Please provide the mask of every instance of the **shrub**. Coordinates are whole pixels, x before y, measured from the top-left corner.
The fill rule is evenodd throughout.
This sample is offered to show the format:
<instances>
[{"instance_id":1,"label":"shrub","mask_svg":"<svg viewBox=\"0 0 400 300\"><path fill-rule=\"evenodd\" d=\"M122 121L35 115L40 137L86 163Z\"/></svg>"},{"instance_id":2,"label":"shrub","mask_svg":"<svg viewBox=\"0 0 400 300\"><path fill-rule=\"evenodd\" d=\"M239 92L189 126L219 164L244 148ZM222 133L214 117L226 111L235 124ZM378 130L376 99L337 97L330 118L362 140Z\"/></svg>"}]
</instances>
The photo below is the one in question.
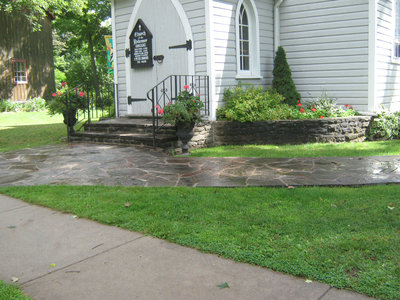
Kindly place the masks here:
<instances>
[{"instance_id":1,"label":"shrub","mask_svg":"<svg viewBox=\"0 0 400 300\"><path fill-rule=\"evenodd\" d=\"M291 70L289 66L286 58L286 54L282 46L280 46L277 51L276 56L274 62L273 77L272 88L274 89L285 98L285 103L295 106L297 104L297 100L301 100L301 96L298 92L292 78Z\"/></svg>"},{"instance_id":2,"label":"shrub","mask_svg":"<svg viewBox=\"0 0 400 300\"><path fill-rule=\"evenodd\" d=\"M386 140L400 137L400 112L394 112L394 113L387 111L383 106L381 111L378 115L372 122L367 137L370 140L377 140L382 139Z\"/></svg>"},{"instance_id":3,"label":"shrub","mask_svg":"<svg viewBox=\"0 0 400 300\"><path fill-rule=\"evenodd\" d=\"M26 112L29 112L42 111L46 109L46 101L42 98L37 97L39 98L30 99L24 102L23 101L23 106L22 110Z\"/></svg>"},{"instance_id":4,"label":"shrub","mask_svg":"<svg viewBox=\"0 0 400 300\"><path fill-rule=\"evenodd\" d=\"M0 100L0 112L16 112L21 111L30 112L41 111L46 109L46 101L40 97L36 97L38 98L29 99L25 101L16 101L4 100Z\"/></svg>"},{"instance_id":5,"label":"shrub","mask_svg":"<svg viewBox=\"0 0 400 300\"><path fill-rule=\"evenodd\" d=\"M326 92L323 92L320 97L319 97L315 100L306 104L306 106L309 110L313 108L321 112L321 116L322 115L329 118L335 117L339 117L354 116L356 113L352 106L350 105L345 105L345 109L338 107L336 103L336 99L334 98L329 97Z\"/></svg>"},{"instance_id":6,"label":"shrub","mask_svg":"<svg viewBox=\"0 0 400 300\"><path fill-rule=\"evenodd\" d=\"M290 111L289 106L283 103L284 98L274 90L270 89L264 90L260 87L249 86L244 89L240 84L237 87L225 90L223 99L225 103L225 106L217 110L217 115L218 119L233 121L246 122L268 120L286 119L288 116Z\"/></svg>"}]
</instances>

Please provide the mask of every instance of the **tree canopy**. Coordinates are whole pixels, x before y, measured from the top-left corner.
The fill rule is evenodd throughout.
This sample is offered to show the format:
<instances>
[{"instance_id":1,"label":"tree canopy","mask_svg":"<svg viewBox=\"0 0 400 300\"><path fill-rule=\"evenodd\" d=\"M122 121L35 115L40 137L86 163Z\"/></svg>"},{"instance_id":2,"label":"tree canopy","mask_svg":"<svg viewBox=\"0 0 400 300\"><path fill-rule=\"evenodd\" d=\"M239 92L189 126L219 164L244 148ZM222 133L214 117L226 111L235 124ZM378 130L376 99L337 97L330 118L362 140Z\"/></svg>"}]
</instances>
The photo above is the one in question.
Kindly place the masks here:
<instances>
[{"instance_id":1,"label":"tree canopy","mask_svg":"<svg viewBox=\"0 0 400 300\"><path fill-rule=\"evenodd\" d=\"M35 31L40 29L39 19L45 17L48 13L56 15L60 15L68 11L72 12L75 14L81 15L84 8L87 7L87 0L10 0L0 0L0 10L11 13L22 13L27 19L31 21L34 26Z\"/></svg>"}]
</instances>

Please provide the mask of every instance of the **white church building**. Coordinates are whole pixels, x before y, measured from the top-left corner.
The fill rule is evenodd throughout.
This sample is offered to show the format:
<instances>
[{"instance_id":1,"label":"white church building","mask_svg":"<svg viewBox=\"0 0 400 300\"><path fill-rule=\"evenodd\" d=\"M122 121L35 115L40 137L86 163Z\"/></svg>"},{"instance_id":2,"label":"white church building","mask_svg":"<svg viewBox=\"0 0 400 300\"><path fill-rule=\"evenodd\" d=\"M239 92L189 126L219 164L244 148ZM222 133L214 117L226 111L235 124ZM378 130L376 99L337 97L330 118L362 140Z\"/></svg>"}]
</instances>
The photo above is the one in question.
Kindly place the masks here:
<instances>
[{"instance_id":1,"label":"white church building","mask_svg":"<svg viewBox=\"0 0 400 300\"><path fill-rule=\"evenodd\" d=\"M116 105L119 116L151 114L151 103L147 97L152 97L162 106L161 96L174 99L174 93L187 83L207 101L206 112L212 120L216 118L216 108L221 105L224 89L235 86L240 82L271 87L274 54L278 46L284 46L295 84L304 101L315 99L325 91L329 97L338 99L336 103L353 105L355 109L365 112L376 112L382 104L393 111L400 110L400 0L112 0L113 35L115 59L114 74L117 87ZM170 75L183 75L178 78Z\"/></svg>"}]
</instances>

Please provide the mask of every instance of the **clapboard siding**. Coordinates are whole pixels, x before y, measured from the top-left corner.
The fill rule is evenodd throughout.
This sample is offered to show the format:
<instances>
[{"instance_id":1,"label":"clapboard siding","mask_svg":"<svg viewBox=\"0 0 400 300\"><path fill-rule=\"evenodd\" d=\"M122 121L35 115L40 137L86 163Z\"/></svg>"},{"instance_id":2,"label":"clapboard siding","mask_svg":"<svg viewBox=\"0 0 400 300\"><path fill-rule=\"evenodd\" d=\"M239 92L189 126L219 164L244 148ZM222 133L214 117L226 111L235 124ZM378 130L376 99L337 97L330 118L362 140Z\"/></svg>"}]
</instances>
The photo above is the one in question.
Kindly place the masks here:
<instances>
[{"instance_id":1,"label":"clapboard siding","mask_svg":"<svg viewBox=\"0 0 400 300\"><path fill-rule=\"evenodd\" d=\"M331 97L337 98L338 104L350 104L357 105L357 109L366 110L368 102L368 21L369 13L368 0L339 0L331 1L309 0L289 0L282 3L280 11L281 26L280 31L280 38L281 44L285 49L295 83L304 100L313 100L325 92Z\"/></svg>"},{"instance_id":2,"label":"clapboard siding","mask_svg":"<svg viewBox=\"0 0 400 300\"><path fill-rule=\"evenodd\" d=\"M25 100L30 98L41 97L49 99L55 90L52 35L51 22L50 18L46 18L40 21L41 25L41 31L33 32L32 26L23 15L11 14L0 11L0 27L2 31L0 35L0 99ZM19 84L13 84L12 63L13 59L18 60L24 60L27 68L27 83Z\"/></svg>"},{"instance_id":3,"label":"clapboard siding","mask_svg":"<svg viewBox=\"0 0 400 300\"><path fill-rule=\"evenodd\" d=\"M222 98L224 90L230 87L235 86L240 82L236 79L237 73L236 44L236 12L238 0L214 0L212 3L212 19L213 25L212 40L213 48L212 50L214 62L215 88L216 99L213 100L218 105L222 105ZM265 86L270 86L272 82L273 56L273 0L255 0L256 12L258 13L259 25L260 61L260 72L263 79L255 79L251 80L241 79L240 81Z\"/></svg>"},{"instance_id":4,"label":"clapboard siding","mask_svg":"<svg viewBox=\"0 0 400 300\"><path fill-rule=\"evenodd\" d=\"M136 0L115 0L115 19L116 49L116 54L118 75L118 99L119 115L123 116L127 114L127 95L126 74L125 59L126 61L125 52L125 44L127 32L130 20L134 5L136 2Z\"/></svg>"},{"instance_id":5,"label":"clapboard siding","mask_svg":"<svg viewBox=\"0 0 400 300\"><path fill-rule=\"evenodd\" d=\"M400 110L400 62L392 61L392 54L394 35L394 22L393 9L394 3L390 0L379 0L377 6L377 11L376 20L377 24L376 47L376 62L375 105L375 109L379 109L382 104L392 110Z\"/></svg>"}]
</instances>

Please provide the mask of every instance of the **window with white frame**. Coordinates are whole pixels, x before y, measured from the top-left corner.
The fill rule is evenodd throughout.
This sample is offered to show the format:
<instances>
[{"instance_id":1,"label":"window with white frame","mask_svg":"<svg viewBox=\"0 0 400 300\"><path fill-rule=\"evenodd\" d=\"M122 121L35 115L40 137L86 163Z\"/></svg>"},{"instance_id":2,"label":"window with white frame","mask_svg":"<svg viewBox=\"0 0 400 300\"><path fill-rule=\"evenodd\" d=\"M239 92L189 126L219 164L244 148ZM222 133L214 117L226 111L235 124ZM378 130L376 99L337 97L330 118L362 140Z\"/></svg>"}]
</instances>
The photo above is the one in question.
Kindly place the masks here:
<instances>
[{"instance_id":1,"label":"window with white frame","mask_svg":"<svg viewBox=\"0 0 400 300\"><path fill-rule=\"evenodd\" d=\"M13 67L13 79L14 83L21 84L27 83L26 60L14 60L12 61Z\"/></svg>"},{"instance_id":2,"label":"window with white frame","mask_svg":"<svg viewBox=\"0 0 400 300\"><path fill-rule=\"evenodd\" d=\"M238 4L236 16L236 42L237 50L236 48L237 62L237 78L260 78L259 53L258 23L257 12L253 0L240 0Z\"/></svg>"},{"instance_id":3,"label":"window with white frame","mask_svg":"<svg viewBox=\"0 0 400 300\"><path fill-rule=\"evenodd\" d=\"M393 56L394 58L399 59L400 59L400 0L396 0L394 3L394 7L395 21L394 19L395 25L395 30Z\"/></svg>"}]
</instances>

